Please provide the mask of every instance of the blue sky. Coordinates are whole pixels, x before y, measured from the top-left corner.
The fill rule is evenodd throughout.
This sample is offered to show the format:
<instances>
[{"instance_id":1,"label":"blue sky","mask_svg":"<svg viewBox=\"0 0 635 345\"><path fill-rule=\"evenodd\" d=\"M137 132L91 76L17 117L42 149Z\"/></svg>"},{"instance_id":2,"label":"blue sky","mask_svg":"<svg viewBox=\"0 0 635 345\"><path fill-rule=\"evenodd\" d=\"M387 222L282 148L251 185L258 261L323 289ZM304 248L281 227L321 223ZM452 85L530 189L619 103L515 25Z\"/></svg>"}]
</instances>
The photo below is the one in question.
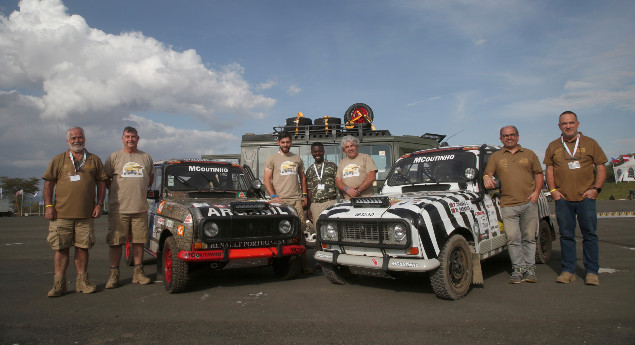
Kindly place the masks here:
<instances>
[{"instance_id":1,"label":"blue sky","mask_svg":"<svg viewBox=\"0 0 635 345\"><path fill-rule=\"evenodd\" d=\"M242 133L265 133L300 111L312 119L326 115L341 117L350 104L364 101L374 109L376 127L398 134L420 135L426 132L448 134L450 144L499 144L498 128L510 124L519 127L521 144L534 150L541 160L548 142L558 137L557 116L564 110L574 110L580 117L581 131L597 140L609 156L635 152L635 26L632 20L635 10L634 1L478 1L474 0L419 1L167 1L25 0L21 2L0 0L0 176L22 177L41 176L52 156L65 150L64 130L74 124L86 128L88 150L104 157L121 147L121 129L128 124L138 128L141 136L140 148L150 153L155 160L181 156L198 157L202 154L238 153Z\"/></svg>"}]
</instances>

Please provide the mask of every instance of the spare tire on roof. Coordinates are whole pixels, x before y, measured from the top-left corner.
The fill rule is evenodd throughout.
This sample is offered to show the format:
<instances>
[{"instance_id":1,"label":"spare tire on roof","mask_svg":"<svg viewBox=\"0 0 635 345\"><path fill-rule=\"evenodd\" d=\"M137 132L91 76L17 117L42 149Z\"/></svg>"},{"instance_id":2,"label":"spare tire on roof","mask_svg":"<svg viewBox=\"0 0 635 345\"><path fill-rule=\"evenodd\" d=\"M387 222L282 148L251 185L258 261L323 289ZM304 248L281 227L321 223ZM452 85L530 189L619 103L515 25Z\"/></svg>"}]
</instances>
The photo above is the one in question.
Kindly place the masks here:
<instances>
[{"instance_id":1,"label":"spare tire on roof","mask_svg":"<svg viewBox=\"0 0 635 345\"><path fill-rule=\"evenodd\" d=\"M355 128L357 124L362 124L362 128L371 128L374 116L372 110L367 104L361 103L357 103L350 106L346 111L344 115L344 119L347 129L351 129Z\"/></svg>"},{"instance_id":2,"label":"spare tire on roof","mask_svg":"<svg viewBox=\"0 0 635 345\"><path fill-rule=\"evenodd\" d=\"M312 119L304 117L302 113L298 113L297 117L287 118L286 123L284 130L293 134L296 134L304 130L303 127L306 126L310 126L312 123Z\"/></svg>"}]
</instances>

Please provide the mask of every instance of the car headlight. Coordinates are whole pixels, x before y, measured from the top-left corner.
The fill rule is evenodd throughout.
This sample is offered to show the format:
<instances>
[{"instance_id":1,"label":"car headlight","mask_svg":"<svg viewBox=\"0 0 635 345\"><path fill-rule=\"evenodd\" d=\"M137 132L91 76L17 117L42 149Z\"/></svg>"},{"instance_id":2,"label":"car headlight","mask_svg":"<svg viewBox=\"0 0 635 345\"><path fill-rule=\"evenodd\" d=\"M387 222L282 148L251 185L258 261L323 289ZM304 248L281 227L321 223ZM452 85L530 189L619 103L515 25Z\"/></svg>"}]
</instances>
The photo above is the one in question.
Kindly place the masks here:
<instances>
[{"instance_id":1,"label":"car headlight","mask_svg":"<svg viewBox=\"0 0 635 345\"><path fill-rule=\"evenodd\" d=\"M291 223L287 220L283 220L279 222L279 230L282 234L286 234L285 235L290 233L292 229Z\"/></svg>"},{"instance_id":2,"label":"car headlight","mask_svg":"<svg viewBox=\"0 0 635 345\"><path fill-rule=\"evenodd\" d=\"M203 231L205 236L209 238L211 238L217 236L219 232L219 228L217 224L214 222L209 222L204 225Z\"/></svg>"},{"instance_id":3,"label":"car headlight","mask_svg":"<svg viewBox=\"0 0 635 345\"><path fill-rule=\"evenodd\" d=\"M330 240L337 240L338 238L338 233L337 228L335 223L326 223L323 227L324 231L323 234L325 235L325 239Z\"/></svg>"},{"instance_id":4,"label":"car headlight","mask_svg":"<svg viewBox=\"0 0 635 345\"><path fill-rule=\"evenodd\" d=\"M406 230L403 225L399 224L396 224L393 229L393 231L394 237L397 242L401 242L405 240L407 236L407 234Z\"/></svg>"}]
</instances>

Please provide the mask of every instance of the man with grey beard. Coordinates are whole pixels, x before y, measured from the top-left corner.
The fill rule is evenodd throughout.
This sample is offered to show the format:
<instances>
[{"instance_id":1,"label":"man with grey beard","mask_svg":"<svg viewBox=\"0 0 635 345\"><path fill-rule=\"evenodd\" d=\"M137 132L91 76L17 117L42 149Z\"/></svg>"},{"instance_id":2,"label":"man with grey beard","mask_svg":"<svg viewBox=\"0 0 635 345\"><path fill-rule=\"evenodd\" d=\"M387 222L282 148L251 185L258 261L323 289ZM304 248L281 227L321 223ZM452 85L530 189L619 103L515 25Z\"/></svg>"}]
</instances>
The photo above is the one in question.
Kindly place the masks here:
<instances>
[{"instance_id":1,"label":"man with grey beard","mask_svg":"<svg viewBox=\"0 0 635 345\"><path fill-rule=\"evenodd\" d=\"M69 263L71 245L75 247L75 253L74 262L77 273L76 286L76 292L87 293L94 293L97 287L89 282L87 270L89 258L89 249L95 244L94 225L94 218L99 218L102 212L105 195L105 182L107 178L100 158L85 149L85 140L84 130L79 127L71 127L67 132L66 139L69 149L53 158L42 177L45 181L44 186L45 218L49 220L49 232L47 238L48 243L55 252L54 257L54 282L53 287L48 293L48 297L60 297L67 291L65 274Z\"/></svg>"}]
</instances>

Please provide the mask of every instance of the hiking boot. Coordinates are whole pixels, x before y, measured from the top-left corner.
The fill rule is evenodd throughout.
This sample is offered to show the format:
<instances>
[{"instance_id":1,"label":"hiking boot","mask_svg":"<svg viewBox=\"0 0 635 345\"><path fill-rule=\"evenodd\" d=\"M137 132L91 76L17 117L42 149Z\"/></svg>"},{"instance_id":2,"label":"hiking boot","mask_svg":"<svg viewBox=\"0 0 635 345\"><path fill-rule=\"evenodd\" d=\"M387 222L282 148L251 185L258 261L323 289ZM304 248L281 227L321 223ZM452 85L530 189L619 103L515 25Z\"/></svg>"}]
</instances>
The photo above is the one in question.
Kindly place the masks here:
<instances>
[{"instance_id":1,"label":"hiking boot","mask_svg":"<svg viewBox=\"0 0 635 345\"><path fill-rule=\"evenodd\" d=\"M567 284L576 280L576 276L572 273L564 271L557 277L556 282L559 283Z\"/></svg>"},{"instance_id":2,"label":"hiking boot","mask_svg":"<svg viewBox=\"0 0 635 345\"><path fill-rule=\"evenodd\" d=\"M134 272L132 280L132 283L136 283L138 284L145 285L150 283L153 281L148 277L146 276L143 270L143 265L139 265L134 267Z\"/></svg>"},{"instance_id":3,"label":"hiking boot","mask_svg":"<svg viewBox=\"0 0 635 345\"><path fill-rule=\"evenodd\" d=\"M80 293L79 292L87 294L92 293L96 291L96 286L90 283L88 279L88 273L83 273L81 274L77 274L76 283L76 292Z\"/></svg>"},{"instance_id":4,"label":"hiking boot","mask_svg":"<svg viewBox=\"0 0 635 345\"><path fill-rule=\"evenodd\" d=\"M523 275L522 268L518 267L514 267L512 273L508 282L510 283L508 284L518 284L522 282L523 280Z\"/></svg>"},{"instance_id":5,"label":"hiking boot","mask_svg":"<svg viewBox=\"0 0 635 345\"><path fill-rule=\"evenodd\" d=\"M119 268L111 268L110 271L110 276L105 286L106 289L110 289L117 288L118 286L120 274Z\"/></svg>"},{"instance_id":6,"label":"hiking boot","mask_svg":"<svg viewBox=\"0 0 635 345\"><path fill-rule=\"evenodd\" d=\"M589 273L586 276L585 280L585 284L587 285L591 285L598 286L599 284L599 278L597 274Z\"/></svg>"},{"instance_id":7,"label":"hiking boot","mask_svg":"<svg viewBox=\"0 0 635 345\"><path fill-rule=\"evenodd\" d=\"M66 293L67 291L67 287L66 280L64 276L60 276L56 275L54 277L54 283L52 289L48 292L47 296L50 297L59 297Z\"/></svg>"},{"instance_id":8,"label":"hiking boot","mask_svg":"<svg viewBox=\"0 0 635 345\"><path fill-rule=\"evenodd\" d=\"M527 267L523 272L523 281L531 283L536 283L537 281L536 275L535 272L535 267Z\"/></svg>"}]
</instances>

